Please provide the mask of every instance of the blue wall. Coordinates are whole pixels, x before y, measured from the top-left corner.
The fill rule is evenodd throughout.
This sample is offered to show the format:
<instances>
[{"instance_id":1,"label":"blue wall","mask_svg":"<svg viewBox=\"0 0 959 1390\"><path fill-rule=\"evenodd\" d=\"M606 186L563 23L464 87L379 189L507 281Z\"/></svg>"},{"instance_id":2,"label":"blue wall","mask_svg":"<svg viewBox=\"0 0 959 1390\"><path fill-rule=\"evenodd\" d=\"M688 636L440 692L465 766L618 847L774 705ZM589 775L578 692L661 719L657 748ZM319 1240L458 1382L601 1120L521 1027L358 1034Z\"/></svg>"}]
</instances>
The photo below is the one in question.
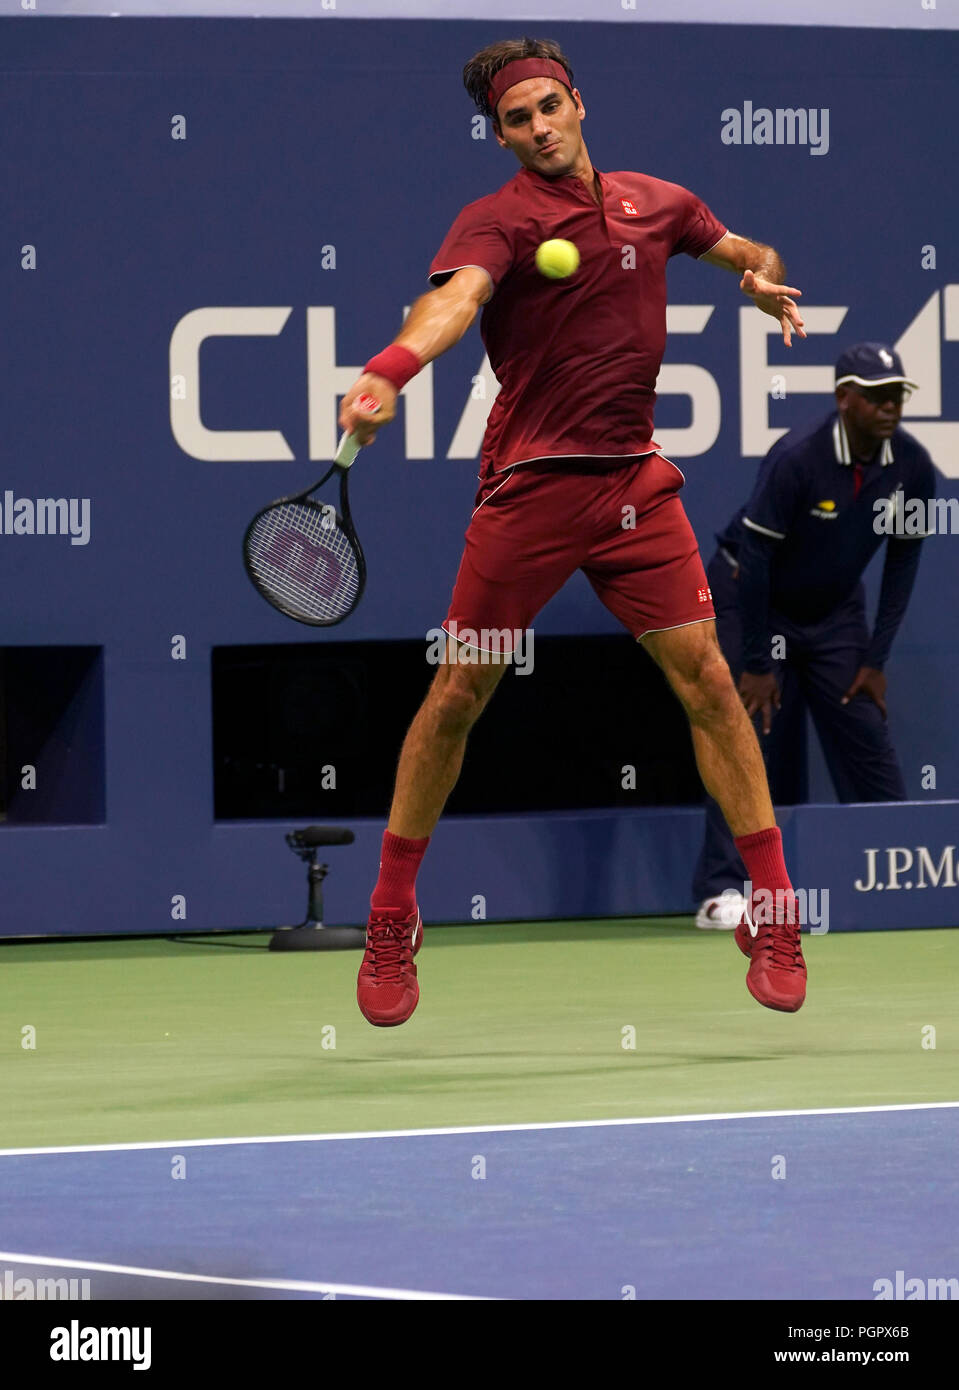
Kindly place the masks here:
<instances>
[{"instance_id":1,"label":"blue wall","mask_svg":"<svg viewBox=\"0 0 959 1390\"><path fill-rule=\"evenodd\" d=\"M4 129L2 315L4 419L0 496L90 499L90 539L0 534L0 646L103 647L105 822L96 828L0 827L0 933L144 931L254 925L301 915L301 869L282 842L286 824L213 824L209 651L218 644L319 640L272 611L246 581L239 553L244 526L258 506L317 477L336 446L336 401L367 357L394 337L406 306L427 289L426 268L460 206L503 184L519 166L492 139L478 140L459 72L470 53L512 29L491 24L50 20L37 25L0 19L0 123ZM959 195L953 98L959 35L581 23L548 27L568 51L588 111L583 133L598 169L636 168L692 187L733 230L778 247L814 333L787 353L726 273L681 257L670 263L671 335L665 363L709 372L721 394L719 433L684 437L692 409L664 370L655 436L686 471L685 504L707 556L714 531L745 497L771 435L828 411L832 363L844 344L869 337L897 341L921 386L904 423L931 448L945 496L959 492ZM483 350L476 330L410 385L404 414L361 458L350 487L371 573L364 602L334 639L419 638L444 617L473 495L482 419L469 393ZM917 589L889 668L891 721L911 797L939 807L799 810L794 835L796 881L849 894L848 926L957 920L945 882L878 922L871 893L853 891L866 848L927 845L934 858L958 840L959 744L953 733L959 652L955 615L957 537L926 541ZM423 882L426 913L467 921L472 894L485 893L490 917L686 910L696 813L626 813L441 825ZM753 106L829 108L829 151L722 144L722 111ZM358 825L358 846L331 854L330 921L363 919L377 856L380 824ZM543 635L614 631L616 626L578 576L538 618ZM229 321L256 334L207 338L194 375L186 340L197 310L273 309L272 321ZM556 866L596 862L572 897L555 892ZM282 432L273 444L189 431L197 407L205 431ZM786 371L787 399L765 398L775 371ZM710 306L692 333L681 306ZM170 920L174 895L187 898L187 920ZM23 246L36 246L37 269L19 267ZM921 768L936 766L936 790L923 789ZM174 117L186 118L186 140L170 138ZM185 638L186 660L171 659L174 637ZM923 248L932 246L937 268L922 269Z\"/></svg>"}]
</instances>

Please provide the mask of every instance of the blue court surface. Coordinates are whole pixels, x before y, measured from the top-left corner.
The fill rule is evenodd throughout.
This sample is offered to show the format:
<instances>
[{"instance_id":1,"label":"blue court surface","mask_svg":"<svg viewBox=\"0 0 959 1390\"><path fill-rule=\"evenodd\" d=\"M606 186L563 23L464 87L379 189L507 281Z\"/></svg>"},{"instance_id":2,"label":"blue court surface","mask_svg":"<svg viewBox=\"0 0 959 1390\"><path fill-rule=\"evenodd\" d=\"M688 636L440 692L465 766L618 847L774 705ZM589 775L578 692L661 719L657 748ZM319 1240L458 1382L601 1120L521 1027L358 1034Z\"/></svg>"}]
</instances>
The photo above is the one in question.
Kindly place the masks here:
<instances>
[{"instance_id":1,"label":"blue court surface","mask_svg":"<svg viewBox=\"0 0 959 1390\"><path fill-rule=\"evenodd\" d=\"M874 1299L874 1282L897 1274L928 1279L957 1276L959 1102L935 1105L388 1133L190 1141L178 1144L0 1151L0 1289L18 1278L88 1278L91 1299L411 1298L428 1296L506 1299Z\"/></svg>"}]
</instances>

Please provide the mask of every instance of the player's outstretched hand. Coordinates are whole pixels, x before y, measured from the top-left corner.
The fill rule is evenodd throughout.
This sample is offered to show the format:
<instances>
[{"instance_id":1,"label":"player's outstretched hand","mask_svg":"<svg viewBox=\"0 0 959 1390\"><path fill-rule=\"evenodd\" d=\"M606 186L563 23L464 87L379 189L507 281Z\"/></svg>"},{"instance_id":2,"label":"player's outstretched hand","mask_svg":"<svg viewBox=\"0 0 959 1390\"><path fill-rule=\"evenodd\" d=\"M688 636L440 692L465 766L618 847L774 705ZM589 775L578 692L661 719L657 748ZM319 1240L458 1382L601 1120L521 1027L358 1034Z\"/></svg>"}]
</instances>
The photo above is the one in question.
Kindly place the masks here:
<instances>
[{"instance_id":1,"label":"player's outstretched hand","mask_svg":"<svg viewBox=\"0 0 959 1390\"><path fill-rule=\"evenodd\" d=\"M392 382L374 373L363 373L346 394L340 406L339 423L341 429L356 433L362 445L368 444L374 439L377 431L395 417L398 392ZM374 415L364 410L356 403L363 394L373 396L380 404L380 408Z\"/></svg>"},{"instance_id":2,"label":"player's outstretched hand","mask_svg":"<svg viewBox=\"0 0 959 1390\"><path fill-rule=\"evenodd\" d=\"M762 731L765 735L770 733L773 708L777 710L781 708L781 698L778 682L774 673L761 674L757 673L743 672L739 681L738 689L747 713L751 717L761 710L762 716Z\"/></svg>"},{"instance_id":3,"label":"player's outstretched hand","mask_svg":"<svg viewBox=\"0 0 959 1390\"><path fill-rule=\"evenodd\" d=\"M752 298L757 307L777 319L781 323L785 345L791 347L791 333L794 328L800 337L806 337L803 321L795 304L790 296L801 296L801 290L767 281L747 268L740 283L741 290Z\"/></svg>"},{"instance_id":4,"label":"player's outstretched hand","mask_svg":"<svg viewBox=\"0 0 959 1390\"><path fill-rule=\"evenodd\" d=\"M887 719L887 709L884 696L887 688L887 679L880 669L863 666L859 670L852 684L841 700L841 704L845 705L858 694L863 694L872 699L879 709L883 718Z\"/></svg>"}]
</instances>

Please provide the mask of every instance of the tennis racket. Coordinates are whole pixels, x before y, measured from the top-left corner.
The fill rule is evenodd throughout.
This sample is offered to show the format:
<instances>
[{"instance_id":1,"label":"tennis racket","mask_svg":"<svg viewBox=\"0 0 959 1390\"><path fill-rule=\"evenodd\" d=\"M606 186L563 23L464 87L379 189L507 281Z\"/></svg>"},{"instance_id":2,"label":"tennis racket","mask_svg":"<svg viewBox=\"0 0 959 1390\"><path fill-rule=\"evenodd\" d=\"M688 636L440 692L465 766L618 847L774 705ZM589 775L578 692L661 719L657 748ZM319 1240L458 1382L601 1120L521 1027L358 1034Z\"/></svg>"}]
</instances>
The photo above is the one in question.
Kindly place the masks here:
<instances>
[{"instance_id":1,"label":"tennis racket","mask_svg":"<svg viewBox=\"0 0 959 1390\"><path fill-rule=\"evenodd\" d=\"M332 466L320 481L296 496L278 499L258 512L247 528L242 545L246 571L257 590L274 608L297 621L312 626L333 626L353 612L362 597L366 580L365 559L351 517L348 494L348 472L361 446L355 434L351 432L343 434ZM339 508L313 500L313 496L337 470L339 474ZM371 414L380 409L380 403L366 393L357 399L357 407Z\"/></svg>"}]
</instances>

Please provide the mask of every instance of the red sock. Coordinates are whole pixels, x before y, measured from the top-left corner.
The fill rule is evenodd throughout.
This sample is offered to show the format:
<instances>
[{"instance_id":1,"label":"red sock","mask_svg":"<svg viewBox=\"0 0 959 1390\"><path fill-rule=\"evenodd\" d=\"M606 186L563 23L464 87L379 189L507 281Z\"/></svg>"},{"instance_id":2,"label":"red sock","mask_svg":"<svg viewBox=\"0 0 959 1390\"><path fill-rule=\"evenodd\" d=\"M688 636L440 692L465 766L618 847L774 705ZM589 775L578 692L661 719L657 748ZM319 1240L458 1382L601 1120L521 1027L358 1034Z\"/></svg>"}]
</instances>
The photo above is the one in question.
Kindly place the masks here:
<instances>
[{"instance_id":1,"label":"red sock","mask_svg":"<svg viewBox=\"0 0 959 1390\"><path fill-rule=\"evenodd\" d=\"M733 839L746 868L751 885L751 915L755 925L792 923L796 921L796 900L783 857L781 832L778 826Z\"/></svg>"},{"instance_id":2,"label":"red sock","mask_svg":"<svg viewBox=\"0 0 959 1390\"><path fill-rule=\"evenodd\" d=\"M415 908L415 883L418 870L430 838L408 839L394 835L387 830L383 837L378 879L371 898L371 908L375 911L388 910L402 916L409 916Z\"/></svg>"}]
</instances>

